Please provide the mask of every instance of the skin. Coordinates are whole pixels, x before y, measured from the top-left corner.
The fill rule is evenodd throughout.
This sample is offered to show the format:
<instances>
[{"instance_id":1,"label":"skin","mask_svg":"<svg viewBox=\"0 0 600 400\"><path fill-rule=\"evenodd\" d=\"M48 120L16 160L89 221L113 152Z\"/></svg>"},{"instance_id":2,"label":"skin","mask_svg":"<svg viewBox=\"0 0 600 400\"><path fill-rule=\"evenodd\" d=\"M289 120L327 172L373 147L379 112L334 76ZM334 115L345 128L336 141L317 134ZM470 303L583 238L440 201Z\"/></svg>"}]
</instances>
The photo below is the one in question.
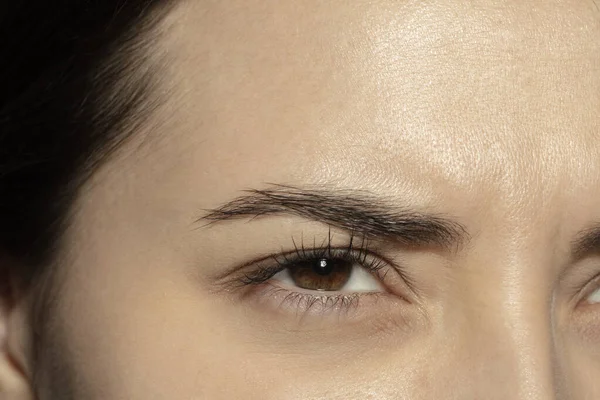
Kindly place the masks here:
<instances>
[{"instance_id":1,"label":"skin","mask_svg":"<svg viewBox=\"0 0 600 400\"><path fill-rule=\"evenodd\" d=\"M600 11L590 0L516 1L320 1L231 0L181 3L163 23L164 35L158 47L171 58L162 80L169 88L169 100L150 127L94 176L78 200L63 252L42 356L36 364L31 358L31 340L22 313L13 313L13 354L26 382L38 371L37 395L42 399L565 399L600 399L600 305L584 301L600 271L600 257L594 252L572 257L571 243L600 220ZM327 224L286 214L219 222L211 226L193 223L205 213L241 195L245 188L267 188L271 183L366 192L397 207L446 216L466 227L468 241L454 250L433 246L410 247L379 239L375 253L401 264L414 290L390 271L385 294L376 301L367 298L348 312L304 312L281 306L274 297L243 295L250 290L222 284L233 278L232 268L293 246L292 238L308 247L327 239L331 228L335 245L348 243L348 233Z\"/></svg>"}]
</instances>

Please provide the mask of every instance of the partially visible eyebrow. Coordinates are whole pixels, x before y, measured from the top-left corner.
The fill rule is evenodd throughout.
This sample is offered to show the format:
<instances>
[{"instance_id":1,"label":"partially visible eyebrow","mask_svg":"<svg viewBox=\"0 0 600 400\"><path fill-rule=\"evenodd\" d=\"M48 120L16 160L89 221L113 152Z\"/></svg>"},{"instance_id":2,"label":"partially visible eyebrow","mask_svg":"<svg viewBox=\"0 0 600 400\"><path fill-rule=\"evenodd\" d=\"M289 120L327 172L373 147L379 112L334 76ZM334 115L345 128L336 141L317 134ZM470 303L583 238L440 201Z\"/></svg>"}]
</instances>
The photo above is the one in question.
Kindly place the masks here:
<instances>
[{"instance_id":1,"label":"partially visible eyebrow","mask_svg":"<svg viewBox=\"0 0 600 400\"><path fill-rule=\"evenodd\" d=\"M391 205L390 201L366 191L331 188L305 188L283 185L273 185L266 189L252 189L244 190L245 194L215 209L205 210L206 214L200 217L197 222L205 222L209 225L228 220L253 219L264 216L289 214L324 223L350 232L362 234L366 237L391 239L407 246L439 246L449 250L455 249L468 239L467 231L464 226L457 222L439 215L423 213Z\"/></svg>"},{"instance_id":2,"label":"partially visible eyebrow","mask_svg":"<svg viewBox=\"0 0 600 400\"><path fill-rule=\"evenodd\" d=\"M584 258L589 255L596 254L600 254L600 224L599 224L587 230L581 232L572 243L572 248L571 250L573 260L579 260Z\"/></svg>"}]
</instances>

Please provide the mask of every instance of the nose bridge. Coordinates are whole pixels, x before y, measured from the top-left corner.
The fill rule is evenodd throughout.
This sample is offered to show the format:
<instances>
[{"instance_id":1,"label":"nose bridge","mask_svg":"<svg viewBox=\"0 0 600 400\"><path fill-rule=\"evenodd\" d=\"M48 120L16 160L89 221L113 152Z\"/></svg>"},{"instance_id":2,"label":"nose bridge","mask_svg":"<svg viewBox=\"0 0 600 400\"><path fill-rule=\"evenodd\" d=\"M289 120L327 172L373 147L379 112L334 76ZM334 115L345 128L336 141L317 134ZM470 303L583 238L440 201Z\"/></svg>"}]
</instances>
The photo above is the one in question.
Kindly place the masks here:
<instances>
[{"instance_id":1,"label":"nose bridge","mask_svg":"<svg viewBox=\"0 0 600 400\"><path fill-rule=\"evenodd\" d=\"M496 339L501 346L498 359L500 363L499 367L506 368L508 383L513 385L515 394L510 398L526 400L546 400L555 399L556 388L555 375L555 351L551 323L548 317L540 313L545 311L541 309L535 310L528 307L520 308L515 304L508 306L514 309L501 320L496 322L498 329Z\"/></svg>"},{"instance_id":2,"label":"nose bridge","mask_svg":"<svg viewBox=\"0 0 600 400\"><path fill-rule=\"evenodd\" d=\"M466 305L466 328L462 335L472 357L473 381L480 391L478 395L488 399L543 400L558 399L557 364L557 353L554 336L554 327L551 290L541 283L538 275L526 272L533 270L532 266L526 267L517 262L512 270L506 272L505 276L499 276L486 282L487 289L483 289L481 285L470 285L470 305ZM495 388L494 393L486 392L487 388Z\"/></svg>"}]
</instances>

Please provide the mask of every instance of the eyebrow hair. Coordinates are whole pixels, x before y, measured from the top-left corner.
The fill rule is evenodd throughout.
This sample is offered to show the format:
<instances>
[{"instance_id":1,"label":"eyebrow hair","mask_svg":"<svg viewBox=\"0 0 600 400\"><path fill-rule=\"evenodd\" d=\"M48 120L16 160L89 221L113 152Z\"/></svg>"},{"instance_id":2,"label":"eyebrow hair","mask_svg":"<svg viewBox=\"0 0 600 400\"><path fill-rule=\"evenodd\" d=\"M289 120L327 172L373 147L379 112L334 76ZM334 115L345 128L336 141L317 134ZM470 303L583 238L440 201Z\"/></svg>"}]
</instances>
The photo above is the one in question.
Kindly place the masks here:
<instances>
[{"instance_id":1,"label":"eyebrow hair","mask_svg":"<svg viewBox=\"0 0 600 400\"><path fill-rule=\"evenodd\" d=\"M587 230L582 231L576 238L572 243L572 247L571 251L573 260L579 260L591 254L600 254L600 224L598 224Z\"/></svg>"},{"instance_id":2,"label":"eyebrow hair","mask_svg":"<svg viewBox=\"0 0 600 400\"><path fill-rule=\"evenodd\" d=\"M207 214L199 218L197 222L205 221L209 225L228 220L253 219L270 215L293 215L327 224L354 233L359 233L369 238L377 238L392 239L405 246L438 246L448 249L456 249L468 239L467 231L464 226L457 222L439 215L418 212L392 205L389 200L366 191L334 188L304 188L277 184L265 189L248 189L243 191L245 194L215 209L205 210Z\"/></svg>"}]
</instances>

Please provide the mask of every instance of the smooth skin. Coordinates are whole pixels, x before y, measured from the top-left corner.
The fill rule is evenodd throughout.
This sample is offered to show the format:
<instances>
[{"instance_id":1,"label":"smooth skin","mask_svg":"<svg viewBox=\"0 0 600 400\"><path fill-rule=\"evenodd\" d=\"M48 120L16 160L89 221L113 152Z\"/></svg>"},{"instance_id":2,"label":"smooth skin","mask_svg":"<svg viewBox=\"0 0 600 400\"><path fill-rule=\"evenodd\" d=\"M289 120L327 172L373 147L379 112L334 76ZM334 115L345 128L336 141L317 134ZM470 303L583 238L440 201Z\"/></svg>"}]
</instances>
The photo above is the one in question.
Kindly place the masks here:
<instances>
[{"instance_id":1,"label":"smooth skin","mask_svg":"<svg viewBox=\"0 0 600 400\"><path fill-rule=\"evenodd\" d=\"M78 200L60 259L44 350L36 363L31 358L32 341L24 307L14 307L6 327L12 363L3 366L2 380L15 383L9 400L30 398L34 370L39 399L133 400L248 399L553 399L600 399L600 304L588 300L600 284L600 257L595 250L574 256L573 243L600 222L600 11L592 0L307 1L233 0L183 2L166 18L157 51L169 59L161 83L167 101L141 133L91 179ZM328 224L285 213L216 223L209 226L194 221L242 194L245 189L267 189L275 184L366 194L396 208L448 217L465 228L465 242L451 250L434 245L412 247L380 239L377 254L401 264L411 288L393 271L379 300L361 300L351 310L302 313L255 289L226 286L236 275L231 270L266 255L294 249L292 240L307 247L323 242L333 230L333 244L347 244L349 234Z\"/></svg>"}]
</instances>

